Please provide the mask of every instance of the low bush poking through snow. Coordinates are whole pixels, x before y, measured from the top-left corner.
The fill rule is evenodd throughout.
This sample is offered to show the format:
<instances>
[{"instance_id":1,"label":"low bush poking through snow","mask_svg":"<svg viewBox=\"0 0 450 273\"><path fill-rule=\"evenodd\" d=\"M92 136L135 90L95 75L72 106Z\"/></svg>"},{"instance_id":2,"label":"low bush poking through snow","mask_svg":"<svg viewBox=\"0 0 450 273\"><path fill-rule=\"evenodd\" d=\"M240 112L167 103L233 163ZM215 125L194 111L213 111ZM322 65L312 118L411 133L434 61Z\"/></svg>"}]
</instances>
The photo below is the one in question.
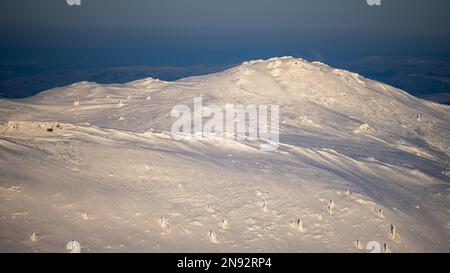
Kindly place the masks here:
<instances>
[{"instance_id":1,"label":"low bush poking through snow","mask_svg":"<svg viewBox=\"0 0 450 273\"><path fill-rule=\"evenodd\" d=\"M393 241L399 243L400 241L400 237L398 233L398 227L394 225L391 225L390 228L390 236Z\"/></svg>"},{"instance_id":2,"label":"low bush poking through snow","mask_svg":"<svg viewBox=\"0 0 450 273\"><path fill-rule=\"evenodd\" d=\"M228 218L226 218L222 220L220 226L221 224L222 229L228 229L229 227L229 222Z\"/></svg>"},{"instance_id":3,"label":"low bush poking through snow","mask_svg":"<svg viewBox=\"0 0 450 273\"><path fill-rule=\"evenodd\" d=\"M84 210L82 214L82 219L85 220L89 220L89 217L86 210Z\"/></svg>"},{"instance_id":4,"label":"low bush poking through snow","mask_svg":"<svg viewBox=\"0 0 450 273\"><path fill-rule=\"evenodd\" d=\"M164 231L169 232L170 230L170 225L166 218L162 217L158 220L158 222L159 224Z\"/></svg>"},{"instance_id":5,"label":"low bush poking through snow","mask_svg":"<svg viewBox=\"0 0 450 273\"><path fill-rule=\"evenodd\" d=\"M355 247L360 250L364 248L362 243L361 240L356 240L354 244L355 244Z\"/></svg>"},{"instance_id":6,"label":"low bush poking through snow","mask_svg":"<svg viewBox=\"0 0 450 273\"><path fill-rule=\"evenodd\" d=\"M392 252L389 247L387 243L384 243L383 248L383 252L386 253L392 253Z\"/></svg>"},{"instance_id":7,"label":"low bush poking through snow","mask_svg":"<svg viewBox=\"0 0 450 273\"><path fill-rule=\"evenodd\" d=\"M332 215L334 210L335 210L335 204L333 200L330 200L328 205L327 208L329 214Z\"/></svg>"},{"instance_id":8,"label":"low bush poking through snow","mask_svg":"<svg viewBox=\"0 0 450 273\"><path fill-rule=\"evenodd\" d=\"M207 211L212 214L215 213L215 210L212 206L208 205L207 207Z\"/></svg>"},{"instance_id":9,"label":"low bush poking through snow","mask_svg":"<svg viewBox=\"0 0 450 273\"><path fill-rule=\"evenodd\" d=\"M37 242L39 239L36 233L36 232L33 231L30 235L29 237L32 242Z\"/></svg>"},{"instance_id":10,"label":"low bush poking through snow","mask_svg":"<svg viewBox=\"0 0 450 273\"><path fill-rule=\"evenodd\" d=\"M384 214L383 209L379 209L375 208L373 210L376 217L383 219L385 218Z\"/></svg>"},{"instance_id":11,"label":"low bush poking through snow","mask_svg":"<svg viewBox=\"0 0 450 273\"><path fill-rule=\"evenodd\" d=\"M220 239L216 233L212 230L210 230L208 234L208 239L209 237L210 242L218 244L216 243L220 243Z\"/></svg>"},{"instance_id":12,"label":"low bush poking through snow","mask_svg":"<svg viewBox=\"0 0 450 273\"><path fill-rule=\"evenodd\" d=\"M70 240L66 245L66 250L70 253L81 253L81 246L79 242L74 240Z\"/></svg>"},{"instance_id":13,"label":"low bush poking through snow","mask_svg":"<svg viewBox=\"0 0 450 273\"><path fill-rule=\"evenodd\" d=\"M290 225L291 227L292 228L302 233L306 232L305 231L303 223L303 222L300 218L296 220L292 220Z\"/></svg>"},{"instance_id":14,"label":"low bush poking through snow","mask_svg":"<svg viewBox=\"0 0 450 273\"><path fill-rule=\"evenodd\" d=\"M353 133L357 134L362 133L370 132L373 131L371 127L370 128L369 124L365 123L363 124L362 124L358 127L353 130Z\"/></svg>"}]
</instances>

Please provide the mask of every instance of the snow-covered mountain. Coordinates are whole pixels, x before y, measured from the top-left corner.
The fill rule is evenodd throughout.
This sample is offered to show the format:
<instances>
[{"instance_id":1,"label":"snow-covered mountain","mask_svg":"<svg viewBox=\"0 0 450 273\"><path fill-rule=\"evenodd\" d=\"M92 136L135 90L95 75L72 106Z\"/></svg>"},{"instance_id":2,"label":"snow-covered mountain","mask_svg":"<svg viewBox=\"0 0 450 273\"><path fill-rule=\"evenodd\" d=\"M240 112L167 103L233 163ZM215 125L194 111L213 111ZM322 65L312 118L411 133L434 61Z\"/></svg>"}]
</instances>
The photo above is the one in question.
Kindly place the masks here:
<instances>
[{"instance_id":1,"label":"snow-covered mountain","mask_svg":"<svg viewBox=\"0 0 450 273\"><path fill-rule=\"evenodd\" d=\"M100 84L84 82L50 90L23 100L0 100L0 251L65 251L67 241L77 240L84 252L114 252L137 251L235 252L258 251L295 252L366 251L367 242L376 241L384 252L450 251L450 107L418 99L396 88L321 63L288 57L248 62L219 73L167 82L149 78L124 84ZM171 138L170 129L174 120L169 113L176 104L192 105L194 97L201 96L204 104L277 104L280 108L280 145L275 152L261 151L253 142L227 139L176 141Z\"/></svg>"}]
</instances>

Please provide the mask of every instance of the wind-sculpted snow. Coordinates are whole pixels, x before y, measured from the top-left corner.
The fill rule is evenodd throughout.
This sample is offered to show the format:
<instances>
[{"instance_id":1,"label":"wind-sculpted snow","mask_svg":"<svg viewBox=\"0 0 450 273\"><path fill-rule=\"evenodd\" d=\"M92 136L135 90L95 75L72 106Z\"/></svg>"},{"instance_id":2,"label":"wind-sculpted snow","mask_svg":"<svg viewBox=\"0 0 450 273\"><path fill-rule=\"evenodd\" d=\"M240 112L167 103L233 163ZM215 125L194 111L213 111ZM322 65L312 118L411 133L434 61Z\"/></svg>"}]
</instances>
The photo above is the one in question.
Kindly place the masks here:
<instances>
[{"instance_id":1,"label":"wind-sculpted snow","mask_svg":"<svg viewBox=\"0 0 450 273\"><path fill-rule=\"evenodd\" d=\"M23 100L0 100L0 251L48 251L65 252L67 243L78 241L82 252L173 251L280 251L284 252L327 251L362 252L377 242L384 252L450 251L449 235L450 221L450 107L418 99L390 86L320 63L287 57L248 62L219 73L166 82L150 78L119 85L84 82L50 90ZM190 140L174 141L169 130L174 121L170 114L175 105L192 105L195 97L203 97L203 104L280 105L279 144L277 151L266 152L259 149L260 141L194 137Z\"/></svg>"}]
</instances>

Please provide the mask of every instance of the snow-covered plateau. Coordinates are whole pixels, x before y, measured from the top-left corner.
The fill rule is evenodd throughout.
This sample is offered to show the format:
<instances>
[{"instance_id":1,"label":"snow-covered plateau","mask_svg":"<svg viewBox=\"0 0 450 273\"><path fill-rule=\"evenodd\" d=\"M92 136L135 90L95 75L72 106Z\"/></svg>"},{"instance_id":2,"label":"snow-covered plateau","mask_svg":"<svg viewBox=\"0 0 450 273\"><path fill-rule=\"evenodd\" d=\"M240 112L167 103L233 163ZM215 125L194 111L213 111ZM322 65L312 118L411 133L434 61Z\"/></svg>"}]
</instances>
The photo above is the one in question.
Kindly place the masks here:
<instances>
[{"instance_id":1,"label":"snow-covered plateau","mask_svg":"<svg viewBox=\"0 0 450 273\"><path fill-rule=\"evenodd\" d=\"M375 245L382 252L450 252L450 107L416 98L399 89L320 63L289 57L247 62L222 72L167 82L150 78L122 84L102 84L83 82L49 90L27 99L0 100L0 252L67 252L66 245L73 240L79 242L82 252L366 252ZM276 151L261 151L258 141L225 139L173 140L170 131L174 120L170 114L175 105L192 105L194 97L202 97L204 104L279 105L279 145Z\"/></svg>"}]
</instances>

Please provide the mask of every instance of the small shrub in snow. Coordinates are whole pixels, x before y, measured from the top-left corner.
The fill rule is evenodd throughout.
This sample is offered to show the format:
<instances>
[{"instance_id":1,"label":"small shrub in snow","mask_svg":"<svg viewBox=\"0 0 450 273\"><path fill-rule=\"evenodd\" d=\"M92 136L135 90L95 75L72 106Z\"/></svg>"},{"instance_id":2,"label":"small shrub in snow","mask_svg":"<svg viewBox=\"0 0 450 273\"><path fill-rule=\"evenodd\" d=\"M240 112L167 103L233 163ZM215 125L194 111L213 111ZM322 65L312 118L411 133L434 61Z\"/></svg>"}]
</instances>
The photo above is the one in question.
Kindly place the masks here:
<instances>
[{"instance_id":1,"label":"small shrub in snow","mask_svg":"<svg viewBox=\"0 0 450 273\"><path fill-rule=\"evenodd\" d=\"M389 247L387 243L384 243L383 248L383 252L386 253L391 253L391 249L390 251Z\"/></svg>"},{"instance_id":2,"label":"small shrub in snow","mask_svg":"<svg viewBox=\"0 0 450 273\"><path fill-rule=\"evenodd\" d=\"M380 218L384 219L385 217L382 209L378 209L374 208L374 212L377 217Z\"/></svg>"},{"instance_id":3,"label":"small shrub in snow","mask_svg":"<svg viewBox=\"0 0 450 273\"><path fill-rule=\"evenodd\" d=\"M216 233L212 230L210 230L208 234L208 236L209 240L213 243L219 243L220 241L220 239Z\"/></svg>"},{"instance_id":4,"label":"small shrub in snow","mask_svg":"<svg viewBox=\"0 0 450 273\"><path fill-rule=\"evenodd\" d=\"M159 224L161 227L162 228L166 231L169 231L170 229L170 225L167 220L166 218L162 217L159 220Z\"/></svg>"},{"instance_id":5,"label":"small shrub in snow","mask_svg":"<svg viewBox=\"0 0 450 273\"><path fill-rule=\"evenodd\" d=\"M85 220L89 220L89 217L86 210L84 210L82 216L83 219Z\"/></svg>"},{"instance_id":6,"label":"small shrub in snow","mask_svg":"<svg viewBox=\"0 0 450 273\"><path fill-rule=\"evenodd\" d=\"M207 211L212 214L213 213L215 213L215 210L212 206L208 205L207 207Z\"/></svg>"},{"instance_id":7,"label":"small shrub in snow","mask_svg":"<svg viewBox=\"0 0 450 273\"><path fill-rule=\"evenodd\" d=\"M368 132L372 131L371 126L370 128L369 124L365 123L361 125L352 131L356 134Z\"/></svg>"},{"instance_id":8,"label":"small shrub in snow","mask_svg":"<svg viewBox=\"0 0 450 273\"><path fill-rule=\"evenodd\" d=\"M38 241L38 237L36 233L33 231L29 237L31 241L35 242Z\"/></svg>"},{"instance_id":9,"label":"small shrub in snow","mask_svg":"<svg viewBox=\"0 0 450 273\"><path fill-rule=\"evenodd\" d=\"M74 240L70 240L66 245L66 251L67 249L69 253L81 253L81 247L79 242Z\"/></svg>"},{"instance_id":10,"label":"small shrub in snow","mask_svg":"<svg viewBox=\"0 0 450 273\"><path fill-rule=\"evenodd\" d=\"M228 218L226 218L221 221L221 225L222 229L228 229L229 227L229 222Z\"/></svg>"},{"instance_id":11,"label":"small shrub in snow","mask_svg":"<svg viewBox=\"0 0 450 273\"><path fill-rule=\"evenodd\" d=\"M294 229L295 229L300 232L303 233L305 232L304 225L303 226L303 222L300 218L296 220L292 220L290 226Z\"/></svg>"},{"instance_id":12,"label":"small shrub in snow","mask_svg":"<svg viewBox=\"0 0 450 273\"><path fill-rule=\"evenodd\" d=\"M328 212L331 216L332 215L335 208L335 204L333 200L330 200L328 204L328 208L327 206Z\"/></svg>"},{"instance_id":13,"label":"small shrub in snow","mask_svg":"<svg viewBox=\"0 0 450 273\"><path fill-rule=\"evenodd\" d=\"M364 248L362 244L361 240L356 240L355 243L355 247L358 249L363 249Z\"/></svg>"},{"instance_id":14,"label":"small shrub in snow","mask_svg":"<svg viewBox=\"0 0 450 273\"><path fill-rule=\"evenodd\" d=\"M394 225L391 225L390 228L390 235L391 239L395 242L400 242L400 237L398 233L398 227Z\"/></svg>"},{"instance_id":15,"label":"small shrub in snow","mask_svg":"<svg viewBox=\"0 0 450 273\"><path fill-rule=\"evenodd\" d=\"M117 105L117 108L120 108L124 106L126 104L122 103L122 102L120 99Z\"/></svg>"}]
</instances>

